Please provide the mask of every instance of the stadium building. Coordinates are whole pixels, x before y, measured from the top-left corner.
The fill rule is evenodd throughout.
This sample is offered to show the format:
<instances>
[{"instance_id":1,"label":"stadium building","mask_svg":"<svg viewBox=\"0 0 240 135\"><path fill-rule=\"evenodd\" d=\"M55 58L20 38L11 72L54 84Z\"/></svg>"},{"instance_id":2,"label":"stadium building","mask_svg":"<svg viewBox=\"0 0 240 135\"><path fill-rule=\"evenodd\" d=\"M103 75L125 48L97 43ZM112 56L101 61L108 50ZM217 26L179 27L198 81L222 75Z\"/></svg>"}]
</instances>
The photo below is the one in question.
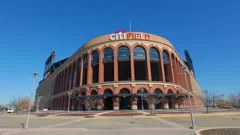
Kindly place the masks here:
<instances>
[{"instance_id":1,"label":"stadium building","mask_svg":"<svg viewBox=\"0 0 240 135\"><path fill-rule=\"evenodd\" d=\"M203 107L201 89L196 80L192 61L188 51L185 51L186 61L183 60L170 42L162 37L148 33L138 32L125 32L120 30L115 33L106 35L93 39L86 43L70 57L54 63L55 51L50 55L45 64L44 78L38 86L35 99L42 97L39 103L40 109L46 108L56 110L67 110L68 106L68 99L70 99L70 110L86 110L90 105L90 109L107 110L143 109L149 109L150 106L156 109L163 109L184 108L189 106L187 95L187 86L190 92L191 101L193 107ZM150 96L160 102L150 102L146 100ZM185 80L184 72L182 67L187 67L186 79Z\"/></svg>"}]
</instances>

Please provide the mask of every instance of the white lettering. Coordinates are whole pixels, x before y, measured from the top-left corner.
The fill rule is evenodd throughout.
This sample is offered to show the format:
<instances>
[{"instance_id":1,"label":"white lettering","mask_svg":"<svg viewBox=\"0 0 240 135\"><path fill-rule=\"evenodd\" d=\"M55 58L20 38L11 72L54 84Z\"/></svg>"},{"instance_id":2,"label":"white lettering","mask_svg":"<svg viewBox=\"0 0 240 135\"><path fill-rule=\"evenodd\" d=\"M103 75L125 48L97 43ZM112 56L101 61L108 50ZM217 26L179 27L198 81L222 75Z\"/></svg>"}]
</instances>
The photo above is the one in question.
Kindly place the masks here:
<instances>
[{"instance_id":1,"label":"white lettering","mask_svg":"<svg viewBox=\"0 0 240 135\"><path fill-rule=\"evenodd\" d=\"M112 34L109 36L110 40L115 40L116 39L116 35L114 34Z\"/></svg>"}]
</instances>

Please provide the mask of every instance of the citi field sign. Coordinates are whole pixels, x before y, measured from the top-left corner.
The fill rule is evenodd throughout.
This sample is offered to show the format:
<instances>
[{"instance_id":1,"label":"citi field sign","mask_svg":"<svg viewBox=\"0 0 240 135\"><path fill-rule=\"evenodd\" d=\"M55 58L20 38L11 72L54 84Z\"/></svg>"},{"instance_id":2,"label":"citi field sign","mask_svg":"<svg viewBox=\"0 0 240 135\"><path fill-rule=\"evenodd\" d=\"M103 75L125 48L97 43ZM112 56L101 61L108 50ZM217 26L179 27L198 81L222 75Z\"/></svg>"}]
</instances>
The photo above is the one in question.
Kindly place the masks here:
<instances>
[{"instance_id":1,"label":"citi field sign","mask_svg":"<svg viewBox=\"0 0 240 135\"><path fill-rule=\"evenodd\" d=\"M148 40L150 39L150 35L145 33L128 32L122 31L124 30L120 30L115 33L110 35L109 36L109 40L120 40L129 39L129 40L133 39L137 39Z\"/></svg>"}]
</instances>

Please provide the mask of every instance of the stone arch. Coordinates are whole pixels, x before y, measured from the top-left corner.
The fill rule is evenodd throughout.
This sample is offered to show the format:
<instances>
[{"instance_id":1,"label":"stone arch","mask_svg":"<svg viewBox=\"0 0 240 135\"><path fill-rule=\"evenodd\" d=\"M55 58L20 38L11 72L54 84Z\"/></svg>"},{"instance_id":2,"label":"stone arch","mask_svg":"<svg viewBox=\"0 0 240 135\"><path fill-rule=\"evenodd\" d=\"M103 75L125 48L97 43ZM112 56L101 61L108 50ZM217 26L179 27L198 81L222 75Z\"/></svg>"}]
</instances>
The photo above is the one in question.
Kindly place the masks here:
<instances>
[{"instance_id":1,"label":"stone arch","mask_svg":"<svg viewBox=\"0 0 240 135\"><path fill-rule=\"evenodd\" d=\"M165 80L167 82L171 82L173 81L171 69L172 69L171 64L171 58L170 54L172 54L166 49L162 49L161 52L163 63Z\"/></svg>"},{"instance_id":2,"label":"stone arch","mask_svg":"<svg viewBox=\"0 0 240 135\"><path fill-rule=\"evenodd\" d=\"M130 97L131 91L128 89L124 88L120 90L119 95L119 109L122 110L130 110L131 108L131 95Z\"/></svg>"},{"instance_id":3,"label":"stone arch","mask_svg":"<svg viewBox=\"0 0 240 135\"><path fill-rule=\"evenodd\" d=\"M122 46L118 46L120 47L118 48L116 53L117 53L116 61L117 61L118 76L118 80L121 81L126 81L130 80L131 76L131 61L132 57L131 55L131 51L128 46L123 45Z\"/></svg>"},{"instance_id":4,"label":"stone arch","mask_svg":"<svg viewBox=\"0 0 240 135\"><path fill-rule=\"evenodd\" d=\"M114 62L115 58L114 54L115 56L114 48L109 47L105 47L102 53L101 60L102 58L102 63L101 63L103 67L102 70L103 78L104 82L110 81L114 81Z\"/></svg>"},{"instance_id":5,"label":"stone arch","mask_svg":"<svg viewBox=\"0 0 240 135\"><path fill-rule=\"evenodd\" d=\"M143 89L147 90L148 93L151 93L149 91L149 87L146 85L136 85L133 90L133 93L137 93L140 88L145 88Z\"/></svg>"},{"instance_id":6,"label":"stone arch","mask_svg":"<svg viewBox=\"0 0 240 135\"><path fill-rule=\"evenodd\" d=\"M132 90L132 88L130 84L125 84L123 85L119 84L117 88L114 90L114 94L119 94L121 89L127 89L132 93L133 93Z\"/></svg>"},{"instance_id":7,"label":"stone arch","mask_svg":"<svg viewBox=\"0 0 240 135\"><path fill-rule=\"evenodd\" d=\"M100 56L99 49L94 49L96 50L92 50L91 53L91 61L90 59L91 63L91 68L92 74L91 72L92 76L92 78L91 76L92 80L92 83L98 83L99 79L99 64L100 60L99 62Z\"/></svg>"},{"instance_id":8,"label":"stone arch","mask_svg":"<svg viewBox=\"0 0 240 135\"><path fill-rule=\"evenodd\" d=\"M114 89L112 85L107 85L109 86L101 86L103 87L99 90L98 91L99 96L100 95L104 95L104 91L108 89L112 91L114 94Z\"/></svg>"},{"instance_id":9,"label":"stone arch","mask_svg":"<svg viewBox=\"0 0 240 135\"><path fill-rule=\"evenodd\" d=\"M93 89L91 92L91 95L98 95L98 94L97 90Z\"/></svg>"},{"instance_id":10,"label":"stone arch","mask_svg":"<svg viewBox=\"0 0 240 135\"><path fill-rule=\"evenodd\" d=\"M144 109L142 108L146 109L150 108L148 107L148 103L147 103L145 99L144 101L144 97L147 92L148 94L148 90L142 87L141 87L141 88L137 90L138 95L137 100L138 98L137 103L137 108L140 109ZM143 90L143 91L142 93L140 89L142 88Z\"/></svg>"},{"instance_id":11,"label":"stone arch","mask_svg":"<svg viewBox=\"0 0 240 135\"><path fill-rule=\"evenodd\" d=\"M104 110L113 110L113 91L110 89L105 89L103 93L104 97Z\"/></svg>"},{"instance_id":12,"label":"stone arch","mask_svg":"<svg viewBox=\"0 0 240 135\"><path fill-rule=\"evenodd\" d=\"M116 45L115 50L117 52L119 48L123 46L128 47L128 48L130 51L131 54L132 48L128 43L120 43Z\"/></svg>"},{"instance_id":13,"label":"stone arch","mask_svg":"<svg viewBox=\"0 0 240 135\"><path fill-rule=\"evenodd\" d=\"M154 90L154 93L160 94L159 93L163 94L163 91L161 89L157 88Z\"/></svg>"},{"instance_id":14,"label":"stone arch","mask_svg":"<svg viewBox=\"0 0 240 135\"><path fill-rule=\"evenodd\" d=\"M174 93L172 89L168 89L167 94L174 94Z\"/></svg>"}]
</instances>

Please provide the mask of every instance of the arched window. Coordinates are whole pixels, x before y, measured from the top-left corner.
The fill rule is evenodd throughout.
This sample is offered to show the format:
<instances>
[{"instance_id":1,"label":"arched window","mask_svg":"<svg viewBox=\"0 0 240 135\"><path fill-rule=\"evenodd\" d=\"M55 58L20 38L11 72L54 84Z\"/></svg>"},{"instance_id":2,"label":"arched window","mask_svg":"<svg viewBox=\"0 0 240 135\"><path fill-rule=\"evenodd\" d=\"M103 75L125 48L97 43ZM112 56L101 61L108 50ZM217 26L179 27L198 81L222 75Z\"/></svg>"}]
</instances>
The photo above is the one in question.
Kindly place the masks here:
<instances>
[{"instance_id":1,"label":"arched window","mask_svg":"<svg viewBox=\"0 0 240 135\"><path fill-rule=\"evenodd\" d=\"M99 55L98 51L93 51L92 56L92 62L91 60L92 68L92 73L93 73L92 77L92 81L93 83L97 83L98 82L99 70Z\"/></svg>"},{"instance_id":2,"label":"arched window","mask_svg":"<svg viewBox=\"0 0 240 135\"><path fill-rule=\"evenodd\" d=\"M91 95L98 95L98 94L96 90L93 90L91 93Z\"/></svg>"},{"instance_id":3,"label":"arched window","mask_svg":"<svg viewBox=\"0 0 240 135\"><path fill-rule=\"evenodd\" d=\"M105 83L107 81L114 81L114 53L112 48L109 47L105 49L104 52L103 58L104 68L104 79Z\"/></svg>"},{"instance_id":4,"label":"arched window","mask_svg":"<svg viewBox=\"0 0 240 135\"><path fill-rule=\"evenodd\" d=\"M88 73L87 67L88 69L88 56L86 55L84 56L83 65L83 76L82 85L88 84L87 83L87 73L88 75L87 71Z\"/></svg>"},{"instance_id":5,"label":"arched window","mask_svg":"<svg viewBox=\"0 0 240 135\"><path fill-rule=\"evenodd\" d=\"M131 80L131 76L130 61L130 52L129 48L125 46L121 46L118 50L118 76L119 81L130 80Z\"/></svg>"},{"instance_id":6,"label":"arched window","mask_svg":"<svg viewBox=\"0 0 240 135\"><path fill-rule=\"evenodd\" d=\"M162 94L163 93L161 89L155 89L154 92L156 94Z\"/></svg>"},{"instance_id":7,"label":"arched window","mask_svg":"<svg viewBox=\"0 0 240 135\"><path fill-rule=\"evenodd\" d=\"M145 60L145 49L143 47L137 46L136 48L135 46L134 53L134 60L138 60L142 61Z\"/></svg>"},{"instance_id":8,"label":"arched window","mask_svg":"<svg viewBox=\"0 0 240 135\"><path fill-rule=\"evenodd\" d=\"M161 79L162 74L161 73L160 57L158 52L156 48L150 48L149 53L150 57L150 61L151 71L152 81L160 81Z\"/></svg>"},{"instance_id":9,"label":"arched window","mask_svg":"<svg viewBox=\"0 0 240 135\"><path fill-rule=\"evenodd\" d=\"M134 66L135 76L135 80L147 80L147 70L146 66L147 67L146 63L145 50L143 47L139 46L138 46L134 48Z\"/></svg>"},{"instance_id":10,"label":"arched window","mask_svg":"<svg viewBox=\"0 0 240 135\"><path fill-rule=\"evenodd\" d=\"M163 58L164 70L165 77L165 81L168 82L171 80L171 77L170 74L171 76L170 71L171 67L170 66L170 62L168 53L164 50L162 54Z\"/></svg>"}]
</instances>

